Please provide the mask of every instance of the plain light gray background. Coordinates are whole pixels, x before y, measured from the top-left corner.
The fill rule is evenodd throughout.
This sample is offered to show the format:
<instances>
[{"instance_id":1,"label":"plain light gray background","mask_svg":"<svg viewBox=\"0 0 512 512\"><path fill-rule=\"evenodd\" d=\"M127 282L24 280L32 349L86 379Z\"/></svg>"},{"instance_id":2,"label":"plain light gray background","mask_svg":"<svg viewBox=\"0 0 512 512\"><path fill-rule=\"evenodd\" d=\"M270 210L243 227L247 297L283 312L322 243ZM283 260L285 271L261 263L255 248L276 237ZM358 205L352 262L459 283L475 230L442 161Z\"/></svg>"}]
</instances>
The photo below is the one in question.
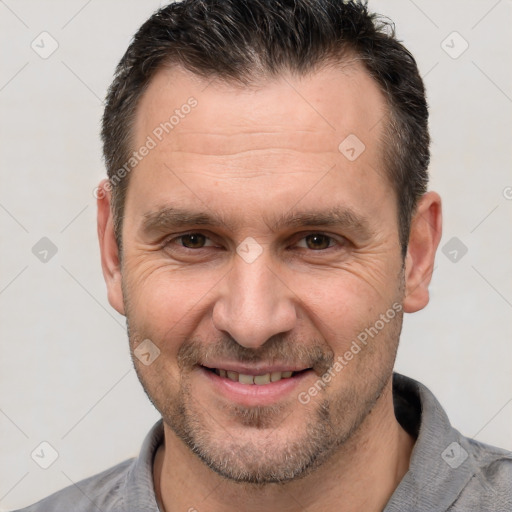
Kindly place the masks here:
<instances>
[{"instance_id":1,"label":"plain light gray background","mask_svg":"<svg viewBox=\"0 0 512 512\"><path fill-rule=\"evenodd\" d=\"M0 195L1 256L0 277L0 461L0 511L22 506L136 454L147 431L158 416L141 389L131 365L123 319L109 306L101 273L95 223L94 187L104 174L99 136L103 99L115 67L135 30L161 3L141 0L56 0L50 1L0 0L0 109L1 188ZM399 35L416 57L426 83L431 111L432 152L431 187L444 197L444 234L431 289L431 302L425 311L406 317L396 369L425 383L437 395L453 422L466 435L512 450L512 332L511 236L512 184L510 143L512 123L512 4L510 0L386 0L369 2L373 9L390 16L396 23ZM51 240L58 252L43 263L32 250L43 236ZM49 469L42 469L30 455L45 452L46 463L51 462L52 450L40 442L48 442L59 455ZM57 50L45 60L31 47L32 41L39 52L51 50L52 41L44 30L59 44Z\"/></svg>"}]
</instances>

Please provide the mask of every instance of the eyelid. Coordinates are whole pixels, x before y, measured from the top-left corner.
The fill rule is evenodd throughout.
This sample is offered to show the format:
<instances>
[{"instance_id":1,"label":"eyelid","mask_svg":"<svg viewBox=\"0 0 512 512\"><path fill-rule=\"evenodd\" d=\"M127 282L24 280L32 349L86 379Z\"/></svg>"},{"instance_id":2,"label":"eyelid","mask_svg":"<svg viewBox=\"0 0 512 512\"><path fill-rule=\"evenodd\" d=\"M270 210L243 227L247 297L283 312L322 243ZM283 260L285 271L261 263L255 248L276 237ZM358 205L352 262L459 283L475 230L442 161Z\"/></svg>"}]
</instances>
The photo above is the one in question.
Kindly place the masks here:
<instances>
[{"instance_id":1,"label":"eyelid","mask_svg":"<svg viewBox=\"0 0 512 512\"><path fill-rule=\"evenodd\" d=\"M162 242L162 247L166 247L168 246L177 240L186 236L195 234L204 236L207 241L211 242L211 245L206 245L202 247L195 249L190 248L183 246L178 246L184 249L192 250L196 251L207 247L211 247L216 245L216 243L212 237L200 230L191 230L193 231L188 231L180 233L176 233L172 235L165 238Z\"/></svg>"},{"instance_id":2,"label":"eyelid","mask_svg":"<svg viewBox=\"0 0 512 512\"><path fill-rule=\"evenodd\" d=\"M324 236L330 239L336 243L336 245L341 246L345 245L350 242L347 238L341 235L337 235L330 233L319 231L312 230L312 231L305 232L296 234L292 239L292 245L296 245L299 242L304 240L309 236L315 235L319 235ZM325 250L333 248L333 246L331 246L326 249L322 249ZM316 251L321 253L321 250Z\"/></svg>"},{"instance_id":3,"label":"eyelid","mask_svg":"<svg viewBox=\"0 0 512 512\"><path fill-rule=\"evenodd\" d=\"M337 246L343 246L351 242L347 238L341 235L336 235L331 233L315 230L309 230L311 231L302 232L294 234L291 238L291 246L296 245L301 241L305 240L308 236L319 235L325 236L335 242L336 244L325 249L314 251L310 249L313 252L320 252L335 248ZM165 238L161 243L162 247L166 247L177 240L188 235L199 234L205 237L210 244L196 249L188 248L184 246L178 246L182 249L197 251L204 248L220 245L211 234L209 234L201 230L191 230L179 233L176 233ZM300 247L303 249L307 249L307 247Z\"/></svg>"}]
</instances>

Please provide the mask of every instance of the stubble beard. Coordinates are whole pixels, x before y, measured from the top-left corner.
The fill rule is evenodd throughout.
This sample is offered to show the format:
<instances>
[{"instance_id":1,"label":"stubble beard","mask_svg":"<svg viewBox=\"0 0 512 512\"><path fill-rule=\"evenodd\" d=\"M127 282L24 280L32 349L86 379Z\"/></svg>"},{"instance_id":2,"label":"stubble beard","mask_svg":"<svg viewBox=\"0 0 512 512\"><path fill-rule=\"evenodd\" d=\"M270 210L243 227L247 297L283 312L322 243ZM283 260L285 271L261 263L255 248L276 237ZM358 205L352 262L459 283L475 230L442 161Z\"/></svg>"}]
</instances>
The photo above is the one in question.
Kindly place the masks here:
<instances>
[{"instance_id":1,"label":"stubble beard","mask_svg":"<svg viewBox=\"0 0 512 512\"><path fill-rule=\"evenodd\" d=\"M361 371L356 380L347 381L337 394L328 398L318 396L307 415L300 415L304 420L294 425L293 433L284 440L287 417L303 407L298 400L293 400L293 411L283 403L272 406L246 407L227 403L221 412L232 421L236 419L237 431L227 428L214 419L199 397L194 397L189 384L190 371L182 370L179 383L164 371L151 373L133 357L135 369L147 395L173 433L205 464L216 473L232 482L254 486L281 484L307 476L341 450L354 450L357 435L382 395L391 378L404 314L400 312L372 342L364 348L366 365L361 358L358 365ZM136 330L127 311L128 334L132 348L147 336ZM240 429L246 429L242 436L236 436ZM334 361L332 354L324 360ZM344 378L342 373L333 380ZM254 434L252 439L249 430Z\"/></svg>"},{"instance_id":2,"label":"stubble beard","mask_svg":"<svg viewBox=\"0 0 512 512\"><path fill-rule=\"evenodd\" d=\"M173 390L164 376L160 382L148 378L145 372L138 369L139 365L135 364L139 378L147 395L162 416L163 420L179 439L211 469L223 477L234 482L259 485L274 483L282 483L307 476L341 449L348 448L349 442L371 412L392 376L392 366L368 373L362 386L351 383L332 398L317 400L304 419L283 444L283 425L291 411L283 405L250 407L228 404L223 408L222 414L231 420L236 419L239 427L252 432L257 442L247 433L241 440L230 428L225 428L211 416L200 400L194 397L189 387L187 377L182 376L178 391ZM293 408L304 408L297 400Z\"/></svg>"}]
</instances>

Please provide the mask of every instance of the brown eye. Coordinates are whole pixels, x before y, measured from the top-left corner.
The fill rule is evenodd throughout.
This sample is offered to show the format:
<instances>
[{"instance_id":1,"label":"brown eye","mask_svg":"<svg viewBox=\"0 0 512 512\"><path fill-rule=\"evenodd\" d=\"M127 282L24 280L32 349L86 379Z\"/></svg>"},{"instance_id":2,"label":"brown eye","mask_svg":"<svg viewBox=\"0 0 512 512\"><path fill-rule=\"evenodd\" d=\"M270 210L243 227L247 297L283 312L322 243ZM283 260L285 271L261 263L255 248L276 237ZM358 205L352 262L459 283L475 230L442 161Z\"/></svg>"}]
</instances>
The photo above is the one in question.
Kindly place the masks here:
<instances>
[{"instance_id":1,"label":"brown eye","mask_svg":"<svg viewBox=\"0 0 512 512\"><path fill-rule=\"evenodd\" d=\"M313 234L305 237L304 239L306 243L307 248L313 250L323 250L328 248L331 246L332 238L326 235L320 234Z\"/></svg>"},{"instance_id":2,"label":"brown eye","mask_svg":"<svg viewBox=\"0 0 512 512\"><path fill-rule=\"evenodd\" d=\"M207 238L203 235L199 233L192 233L190 234L183 235L179 237L182 246L187 248L194 249L202 248L205 246Z\"/></svg>"}]
</instances>

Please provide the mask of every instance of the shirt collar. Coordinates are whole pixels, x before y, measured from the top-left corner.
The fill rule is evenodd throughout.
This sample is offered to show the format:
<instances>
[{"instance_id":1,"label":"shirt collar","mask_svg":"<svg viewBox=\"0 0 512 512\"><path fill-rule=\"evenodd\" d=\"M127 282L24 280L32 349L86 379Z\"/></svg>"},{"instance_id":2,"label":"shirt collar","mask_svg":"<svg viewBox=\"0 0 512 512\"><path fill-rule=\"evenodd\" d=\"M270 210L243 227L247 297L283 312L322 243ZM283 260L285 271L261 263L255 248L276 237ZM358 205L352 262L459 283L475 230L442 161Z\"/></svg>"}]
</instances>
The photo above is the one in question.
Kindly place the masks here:
<instances>
[{"instance_id":1,"label":"shirt collar","mask_svg":"<svg viewBox=\"0 0 512 512\"><path fill-rule=\"evenodd\" d=\"M417 381L395 373L393 377L393 390L395 405L395 415L406 431L414 430L414 423L407 422L402 413L404 409L410 411L419 407L416 417L417 439L411 455L409 469L397 487L386 507L385 512L402 511L405 503L412 510L446 510L455 500L474 474L476 466L468 440L452 427L443 408L429 389ZM407 402L410 406L402 409L397 408L397 399Z\"/></svg>"},{"instance_id":2,"label":"shirt collar","mask_svg":"<svg viewBox=\"0 0 512 512\"><path fill-rule=\"evenodd\" d=\"M119 512L129 510L143 510L146 512L159 512L154 488L153 473L153 464L155 455L158 448L164 440L163 420L159 420L152 428L145 438L138 458L136 458L131 466L124 483L124 488L122 493L123 499L118 509Z\"/></svg>"}]
</instances>

